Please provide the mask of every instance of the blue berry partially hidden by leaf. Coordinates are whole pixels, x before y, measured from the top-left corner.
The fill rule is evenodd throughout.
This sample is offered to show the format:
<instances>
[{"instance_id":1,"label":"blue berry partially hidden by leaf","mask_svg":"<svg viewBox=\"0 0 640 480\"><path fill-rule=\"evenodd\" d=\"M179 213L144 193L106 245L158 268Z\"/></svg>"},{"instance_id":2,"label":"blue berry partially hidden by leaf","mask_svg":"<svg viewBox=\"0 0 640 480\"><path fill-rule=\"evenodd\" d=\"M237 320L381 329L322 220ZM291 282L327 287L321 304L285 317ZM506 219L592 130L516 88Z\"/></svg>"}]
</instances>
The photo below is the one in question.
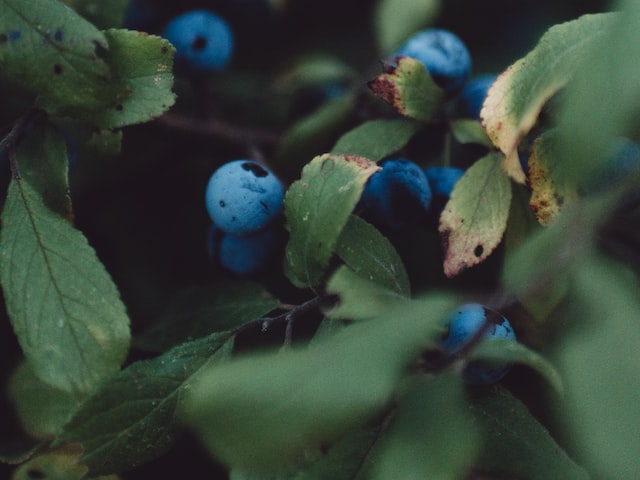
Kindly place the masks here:
<instances>
[{"instance_id":1,"label":"blue berry partially hidden by leaf","mask_svg":"<svg viewBox=\"0 0 640 480\"><path fill-rule=\"evenodd\" d=\"M416 227L426 221L431 202L432 195L427 178L424 172L416 163L404 158L388 159L381 163L382 169L372 175L366 184L355 211L376 226L394 228Z\"/></svg>"},{"instance_id":2,"label":"blue berry partially hidden by leaf","mask_svg":"<svg viewBox=\"0 0 640 480\"><path fill-rule=\"evenodd\" d=\"M498 76L494 74L485 74L473 78L468 81L458 96L457 101L457 107L461 116L467 118L476 119L480 119L480 113L489 89L493 84Z\"/></svg>"},{"instance_id":3,"label":"blue berry partially hidden by leaf","mask_svg":"<svg viewBox=\"0 0 640 480\"><path fill-rule=\"evenodd\" d=\"M210 11L204 10L192 10L173 18L164 29L163 36L173 44L176 49L175 60L176 70L192 73L208 72L221 70L227 66L231 59L234 48L234 38L232 30L226 21L218 15Z\"/></svg>"},{"instance_id":4,"label":"blue berry partially hidden by leaf","mask_svg":"<svg viewBox=\"0 0 640 480\"><path fill-rule=\"evenodd\" d=\"M441 343L442 350L450 354L456 352L464 346L482 329L486 322L490 323L483 338L504 338L516 341L515 333L510 323L506 318L494 311L480 304L472 303L463 305L450 315L448 321L449 331ZM463 374L466 381L472 384L489 384L496 383L504 377L510 368L510 364L490 364L486 362L474 361L466 366Z\"/></svg>"},{"instance_id":5,"label":"blue berry partially hidden by leaf","mask_svg":"<svg viewBox=\"0 0 640 480\"><path fill-rule=\"evenodd\" d=\"M425 174L428 180L433 196L432 207L432 211L439 216L449 199L455 185L464 174L466 170L456 167L434 167L425 168Z\"/></svg>"},{"instance_id":6,"label":"blue berry partially hidden by leaf","mask_svg":"<svg viewBox=\"0 0 640 480\"><path fill-rule=\"evenodd\" d=\"M252 235L246 236L239 236L224 234L220 240L218 258L222 267L236 275L241 276L249 276L257 273L261 271L267 266L277 253L279 244L279 236L276 228L272 227Z\"/></svg>"},{"instance_id":7,"label":"blue berry partially hidden by leaf","mask_svg":"<svg viewBox=\"0 0 640 480\"><path fill-rule=\"evenodd\" d=\"M469 78L471 70L471 57L466 45L459 36L448 30L432 28L420 31L411 37L395 52L395 56L408 56L420 61L425 67L435 82L449 95L453 95L459 92L464 86Z\"/></svg>"},{"instance_id":8,"label":"blue berry partially hidden by leaf","mask_svg":"<svg viewBox=\"0 0 640 480\"><path fill-rule=\"evenodd\" d=\"M263 229L276 220L281 214L283 209L284 189L280 181L268 168L254 161L243 159L239 159L227 163L218 168L209 179L205 193L205 204L210 217L220 230L231 235L250 235Z\"/></svg>"}]
</instances>

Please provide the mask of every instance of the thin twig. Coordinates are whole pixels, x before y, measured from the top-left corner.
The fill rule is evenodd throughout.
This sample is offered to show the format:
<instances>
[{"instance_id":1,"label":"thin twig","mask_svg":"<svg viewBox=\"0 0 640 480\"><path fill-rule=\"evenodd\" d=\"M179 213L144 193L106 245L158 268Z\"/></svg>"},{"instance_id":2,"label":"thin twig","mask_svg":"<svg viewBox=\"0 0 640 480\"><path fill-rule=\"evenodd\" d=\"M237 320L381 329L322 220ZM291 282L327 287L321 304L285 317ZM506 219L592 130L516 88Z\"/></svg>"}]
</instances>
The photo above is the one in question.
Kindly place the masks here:
<instances>
[{"instance_id":1,"label":"thin twig","mask_svg":"<svg viewBox=\"0 0 640 480\"><path fill-rule=\"evenodd\" d=\"M21 116L20 116L6 136L0 141L0 152L6 150L8 153L11 172L14 179L18 181L21 177L18 166L15 148L20 136L29 124L38 117L44 114L42 110L35 108L30 108Z\"/></svg>"}]
</instances>

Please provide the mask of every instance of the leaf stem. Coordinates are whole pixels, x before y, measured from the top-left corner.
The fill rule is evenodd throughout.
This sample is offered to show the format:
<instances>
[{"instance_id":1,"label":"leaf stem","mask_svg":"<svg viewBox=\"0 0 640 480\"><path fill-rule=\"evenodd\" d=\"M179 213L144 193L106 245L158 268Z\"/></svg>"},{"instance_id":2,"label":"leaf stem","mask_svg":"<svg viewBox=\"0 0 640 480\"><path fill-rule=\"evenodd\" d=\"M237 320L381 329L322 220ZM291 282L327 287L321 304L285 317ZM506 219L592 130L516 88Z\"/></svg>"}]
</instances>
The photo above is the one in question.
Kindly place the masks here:
<instances>
[{"instance_id":1,"label":"leaf stem","mask_svg":"<svg viewBox=\"0 0 640 480\"><path fill-rule=\"evenodd\" d=\"M19 117L5 137L0 142L0 152L4 151L8 152L10 168L13 179L18 180L22 178L19 171L15 149L21 135L30 123L37 118L44 114L44 112L36 107L32 107Z\"/></svg>"}]
</instances>

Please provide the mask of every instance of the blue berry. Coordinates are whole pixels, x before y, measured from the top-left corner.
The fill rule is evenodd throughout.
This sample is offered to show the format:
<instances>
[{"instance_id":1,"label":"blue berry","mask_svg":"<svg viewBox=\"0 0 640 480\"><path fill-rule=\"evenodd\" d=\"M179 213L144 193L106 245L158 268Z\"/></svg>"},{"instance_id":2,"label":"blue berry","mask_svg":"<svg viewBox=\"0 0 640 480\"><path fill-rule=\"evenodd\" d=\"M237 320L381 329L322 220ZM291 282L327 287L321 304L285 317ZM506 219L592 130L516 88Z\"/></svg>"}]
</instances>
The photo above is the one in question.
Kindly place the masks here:
<instances>
[{"instance_id":1,"label":"blue berry","mask_svg":"<svg viewBox=\"0 0 640 480\"><path fill-rule=\"evenodd\" d=\"M372 175L366 184L356 209L361 216L375 225L397 229L407 227L414 227L426 220L430 205L432 196L428 181L424 172L416 163L404 158L388 159L381 163L382 169Z\"/></svg>"},{"instance_id":2,"label":"blue berry","mask_svg":"<svg viewBox=\"0 0 640 480\"><path fill-rule=\"evenodd\" d=\"M213 222L224 232L233 235L250 235L266 227L281 215L283 209L284 189L280 181L271 171L261 164L250 160L241 159L229 162L221 166L213 173L208 182L205 194L205 202L208 213Z\"/></svg>"},{"instance_id":3,"label":"blue berry","mask_svg":"<svg viewBox=\"0 0 640 480\"><path fill-rule=\"evenodd\" d=\"M191 73L196 73L222 70L230 61L234 47L234 39L232 30L226 21L215 13L205 10L192 10L175 17L168 23L162 35L176 47L175 62L176 70L181 70Z\"/></svg>"},{"instance_id":4,"label":"blue berry","mask_svg":"<svg viewBox=\"0 0 640 480\"><path fill-rule=\"evenodd\" d=\"M475 119L480 119L480 113L489 89L498 76L494 74L486 74L470 79L459 94L457 99L459 111L463 117Z\"/></svg>"},{"instance_id":5,"label":"blue berry","mask_svg":"<svg viewBox=\"0 0 640 480\"><path fill-rule=\"evenodd\" d=\"M452 313L448 320L449 330L447 336L441 341L441 346L446 353L454 353L465 345L484 325L488 321L490 325L483 338L505 338L516 341L515 333L508 320L504 317L480 304L470 303L462 306ZM466 381L472 384L488 384L495 383L502 379L509 369L511 365L497 365L484 362L477 361L469 363L466 367L463 374Z\"/></svg>"},{"instance_id":6,"label":"blue berry","mask_svg":"<svg viewBox=\"0 0 640 480\"><path fill-rule=\"evenodd\" d=\"M464 174L466 170L456 167L448 167L429 167L425 169L425 173L434 196L450 197L452 191L456 183Z\"/></svg>"},{"instance_id":7,"label":"blue berry","mask_svg":"<svg viewBox=\"0 0 640 480\"><path fill-rule=\"evenodd\" d=\"M220 240L218 257L222 267L238 276L249 276L257 273L261 271L269 264L271 259L276 255L279 244L279 235L275 228L269 228L255 234L247 236L239 236L224 234Z\"/></svg>"},{"instance_id":8,"label":"blue berry","mask_svg":"<svg viewBox=\"0 0 640 480\"><path fill-rule=\"evenodd\" d=\"M449 95L457 94L466 83L470 75L471 69L471 56L464 42L455 34L447 30L434 28L420 31L407 40L408 41L396 51L395 56L408 56L420 61L425 67L435 82Z\"/></svg>"}]
</instances>

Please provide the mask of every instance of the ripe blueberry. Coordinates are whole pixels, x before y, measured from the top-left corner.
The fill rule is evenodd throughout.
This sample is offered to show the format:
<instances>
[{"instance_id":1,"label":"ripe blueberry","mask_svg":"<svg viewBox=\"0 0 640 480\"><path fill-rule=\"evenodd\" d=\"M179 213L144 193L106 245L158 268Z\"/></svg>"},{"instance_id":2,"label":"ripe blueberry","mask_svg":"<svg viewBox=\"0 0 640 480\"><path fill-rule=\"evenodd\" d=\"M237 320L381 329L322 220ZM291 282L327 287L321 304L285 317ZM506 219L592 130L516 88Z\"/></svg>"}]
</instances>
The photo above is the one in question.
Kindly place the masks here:
<instances>
[{"instance_id":1,"label":"ripe blueberry","mask_svg":"<svg viewBox=\"0 0 640 480\"><path fill-rule=\"evenodd\" d=\"M426 220L431 201L432 194L425 173L416 163L404 158L397 158L387 160L381 163L382 169L372 175L366 184L356 209L365 219L378 226L393 228L413 227Z\"/></svg>"},{"instance_id":2,"label":"ripe blueberry","mask_svg":"<svg viewBox=\"0 0 640 480\"><path fill-rule=\"evenodd\" d=\"M394 56L409 56L421 62L425 67L435 82L449 95L453 95L459 92L468 80L471 69L471 56L464 42L455 34L447 30L433 28L420 31L410 38L395 52Z\"/></svg>"},{"instance_id":3,"label":"ripe blueberry","mask_svg":"<svg viewBox=\"0 0 640 480\"><path fill-rule=\"evenodd\" d=\"M226 21L215 13L205 10L191 10L173 18L164 29L163 36L173 44L176 49L175 60L176 69L191 73L195 73L220 70L227 66L231 58L234 47L234 39L232 30Z\"/></svg>"},{"instance_id":4,"label":"ripe blueberry","mask_svg":"<svg viewBox=\"0 0 640 480\"><path fill-rule=\"evenodd\" d=\"M448 320L449 329L448 333L442 341L441 346L446 353L453 353L461 348L489 321L489 327L483 338L504 338L516 341L515 333L508 320L496 312L476 303L470 303L461 306L451 314ZM504 377L510 368L510 364L489 364L488 362L474 361L467 365L463 373L465 380L472 384L487 384L496 383Z\"/></svg>"},{"instance_id":5,"label":"ripe blueberry","mask_svg":"<svg viewBox=\"0 0 640 480\"><path fill-rule=\"evenodd\" d=\"M468 81L458 96L457 101L460 115L466 118L479 119L481 110L489 89L498 76L494 74L486 74L475 77Z\"/></svg>"},{"instance_id":6,"label":"ripe blueberry","mask_svg":"<svg viewBox=\"0 0 640 480\"><path fill-rule=\"evenodd\" d=\"M206 187L205 196L205 204L210 217L220 230L231 235L249 235L261 230L278 218L283 211L284 189L278 178L268 169L264 166L251 160L239 159L227 163L218 168L211 176Z\"/></svg>"},{"instance_id":7,"label":"ripe blueberry","mask_svg":"<svg viewBox=\"0 0 640 480\"><path fill-rule=\"evenodd\" d=\"M434 167L425 168L425 174L427 178L433 195L432 210L439 216L450 197L452 191L456 183L464 174L465 170L457 167Z\"/></svg>"}]
</instances>

